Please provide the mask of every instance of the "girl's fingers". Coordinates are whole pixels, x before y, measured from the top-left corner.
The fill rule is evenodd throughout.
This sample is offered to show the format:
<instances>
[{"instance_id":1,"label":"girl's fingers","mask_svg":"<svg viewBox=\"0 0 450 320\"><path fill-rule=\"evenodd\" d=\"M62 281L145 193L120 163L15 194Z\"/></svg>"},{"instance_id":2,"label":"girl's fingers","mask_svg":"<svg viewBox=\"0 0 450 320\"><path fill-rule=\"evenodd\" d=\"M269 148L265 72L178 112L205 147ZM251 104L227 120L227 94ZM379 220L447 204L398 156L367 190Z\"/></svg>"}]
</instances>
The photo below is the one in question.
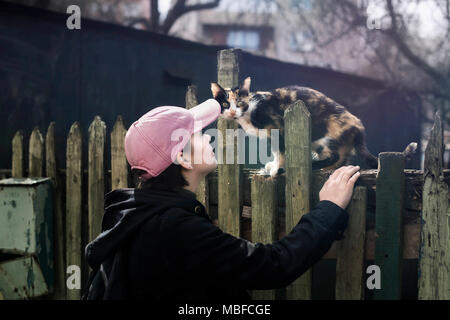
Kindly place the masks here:
<instances>
[{"instance_id":1,"label":"girl's fingers","mask_svg":"<svg viewBox=\"0 0 450 320\"><path fill-rule=\"evenodd\" d=\"M342 174L341 179L346 182L358 171L359 171L360 167L358 166L354 166L350 168L349 168Z\"/></svg>"},{"instance_id":2,"label":"girl's fingers","mask_svg":"<svg viewBox=\"0 0 450 320\"><path fill-rule=\"evenodd\" d=\"M347 167L341 167L337 169L336 169L329 178L338 178L340 175Z\"/></svg>"},{"instance_id":3,"label":"girl's fingers","mask_svg":"<svg viewBox=\"0 0 450 320\"><path fill-rule=\"evenodd\" d=\"M348 182L348 184L353 186L359 177L360 176L360 172L358 171L355 173L354 173L348 181L347 184Z\"/></svg>"},{"instance_id":4,"label":"girl's fingers","mask_svg":"<svg viewBox=\"0 0 450 320\"><path fill-rule=\"evenodd\" d=\"M350 177L354 172L355 168L359 168L355 170L357 170L360 168L358 167L350 166L346 166L342 168L344 168L337 178L340 182L341 181L347 182Z\"/></svg>"}]
</instances>

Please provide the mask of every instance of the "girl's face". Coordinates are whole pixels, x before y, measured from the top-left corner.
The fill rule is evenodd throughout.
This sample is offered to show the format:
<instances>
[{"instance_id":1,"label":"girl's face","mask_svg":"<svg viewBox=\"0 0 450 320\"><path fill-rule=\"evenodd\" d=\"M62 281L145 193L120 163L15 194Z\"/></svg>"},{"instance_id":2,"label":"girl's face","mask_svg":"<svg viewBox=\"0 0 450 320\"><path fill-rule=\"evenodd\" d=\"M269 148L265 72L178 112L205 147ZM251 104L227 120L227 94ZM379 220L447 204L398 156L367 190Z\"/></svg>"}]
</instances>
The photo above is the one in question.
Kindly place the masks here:
<instances>
[{"instance_id":1,"label":"girl's face","mask_svg":"<svg viewBox=\"0 0 450 320\"><path fill-rule=\"evenodd\" d=\"M191 150L191 155L190 160L192 165L192 169L197 172L205 175L213 171L217 168L217 161L214 154L212 146L210 144L211 136L200 132L199 132L192 135L190 142Z\"/></svg>"}]
</instances>

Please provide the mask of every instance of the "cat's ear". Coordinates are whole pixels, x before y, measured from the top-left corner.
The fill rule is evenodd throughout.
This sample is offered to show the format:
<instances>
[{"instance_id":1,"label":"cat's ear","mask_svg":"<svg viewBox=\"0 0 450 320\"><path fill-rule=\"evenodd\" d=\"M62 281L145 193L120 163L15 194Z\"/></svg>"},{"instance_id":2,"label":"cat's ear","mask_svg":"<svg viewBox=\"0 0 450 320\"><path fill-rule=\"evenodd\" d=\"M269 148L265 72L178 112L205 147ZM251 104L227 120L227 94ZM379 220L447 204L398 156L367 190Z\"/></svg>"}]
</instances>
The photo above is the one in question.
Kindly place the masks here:
<instances>
[{"instance_id":1,"label":"cat's ear","mask_svg":"<svg viewBox=\"0 0 450 320\"><path fill-rule=\"evenodd\" d=\"M211 91L213 95L213 97L217 100L221 99L226 97L226 93L224 89L218 84L214 82L212 83L211 84Z\"/></svg>"},{"instance_id":2,"label":"cat's ear","mask_svg":"<svg viewBox=\"0 0 450 320\"><path fill-rule=\"evenodd\" d=\"M247 77L244 81L240 88L240 91L246 91L248 93L250 92L251 78L252 77Z\"/></svg>"}]
</instances>

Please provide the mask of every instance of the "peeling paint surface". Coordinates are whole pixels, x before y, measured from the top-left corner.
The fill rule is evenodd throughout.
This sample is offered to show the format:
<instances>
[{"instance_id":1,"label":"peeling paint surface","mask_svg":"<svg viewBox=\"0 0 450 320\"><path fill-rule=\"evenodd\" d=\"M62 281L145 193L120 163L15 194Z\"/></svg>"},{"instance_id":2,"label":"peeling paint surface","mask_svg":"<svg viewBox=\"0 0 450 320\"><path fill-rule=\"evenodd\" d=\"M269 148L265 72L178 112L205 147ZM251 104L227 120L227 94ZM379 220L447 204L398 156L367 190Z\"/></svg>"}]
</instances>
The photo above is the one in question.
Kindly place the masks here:
<instances>
[{"instance_id":1,"label":"peeling paint surface","mask_svg":"<svg viewBox=\"0 0 450 320\"><path fill-rule=\"evenodd\" d=\"M34 256L24 256L12 260L0 262L0 300L5 299L9 300L16 299L27 299L45 295L49 292L42 273Z\"/></svg>"},{"instance_id":2,"label":"peeling paint surface","mask_svg":"<svg viewBox=\"0 0 450 320\"><path fill-rule=\"evenodd\" d=\"M33 297L45 291L52 290L54 281L53 260L53 202L51 180L47 178L35 179L10 179L0 180L0 251L24 255L20 268L15 259L0 262L0 293L5 297L13 295L15 299ZM10 263L14 263L15 267L11 270L4 267ZM11 289L12 293L4 290L4 286ZM1 282L8 280L8 284Z\"/></svg>"}]
</instances>

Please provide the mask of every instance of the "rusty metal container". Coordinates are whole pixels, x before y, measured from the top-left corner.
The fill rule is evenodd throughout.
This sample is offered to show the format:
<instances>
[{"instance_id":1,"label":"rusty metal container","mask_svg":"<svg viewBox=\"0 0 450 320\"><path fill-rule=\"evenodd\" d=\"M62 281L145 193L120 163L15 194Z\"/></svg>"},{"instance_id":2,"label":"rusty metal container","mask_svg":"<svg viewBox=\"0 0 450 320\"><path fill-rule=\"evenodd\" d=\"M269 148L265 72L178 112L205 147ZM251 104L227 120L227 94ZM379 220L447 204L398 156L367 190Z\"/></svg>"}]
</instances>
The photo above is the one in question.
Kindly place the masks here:
<instances>
[{"instance_id":1,"label":"rusty metal container","mask_svg":"<svg viewBox=\"0 0 450 320\"><path fill-rule=\"evenodd\" d=\"M0 299L27 299L46 295L52 292L54 280L53 255L53 201L51 180L47 178L12 178L0 180Z\"/></svg>"}]
</instances>

